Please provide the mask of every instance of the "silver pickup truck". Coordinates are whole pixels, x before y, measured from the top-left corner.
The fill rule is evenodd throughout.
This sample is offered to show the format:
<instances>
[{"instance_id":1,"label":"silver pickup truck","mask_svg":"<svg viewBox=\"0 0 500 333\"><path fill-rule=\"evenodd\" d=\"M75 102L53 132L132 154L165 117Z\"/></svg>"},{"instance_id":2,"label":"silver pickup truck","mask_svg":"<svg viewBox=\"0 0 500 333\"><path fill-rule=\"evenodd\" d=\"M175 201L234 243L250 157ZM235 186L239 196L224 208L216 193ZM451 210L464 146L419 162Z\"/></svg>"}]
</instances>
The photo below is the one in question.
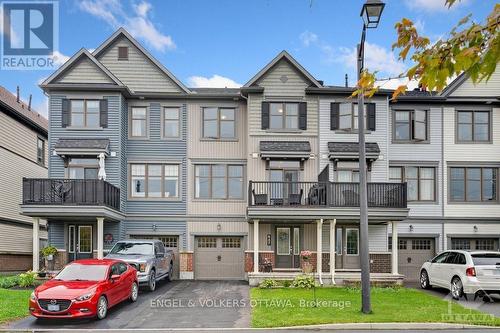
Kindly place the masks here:
<instances>
[{"instance_id":1,"label":"silver pickup truck","mask_svg":"<svg viewBox=\"0 0 500 333\"><path fill-rule=\"evenodd\" d=\"M174 252L165 248L163 244L160 240L145 240L136 239L132 240L126 240L117 242L106 257L107 258L119 259L124 261L136 268L138 280L140 285L147 285L150 291L154 291L156 287L156 282L164 278L171 282L173 273L174 257Z\"/></svg>"}]
</instances>

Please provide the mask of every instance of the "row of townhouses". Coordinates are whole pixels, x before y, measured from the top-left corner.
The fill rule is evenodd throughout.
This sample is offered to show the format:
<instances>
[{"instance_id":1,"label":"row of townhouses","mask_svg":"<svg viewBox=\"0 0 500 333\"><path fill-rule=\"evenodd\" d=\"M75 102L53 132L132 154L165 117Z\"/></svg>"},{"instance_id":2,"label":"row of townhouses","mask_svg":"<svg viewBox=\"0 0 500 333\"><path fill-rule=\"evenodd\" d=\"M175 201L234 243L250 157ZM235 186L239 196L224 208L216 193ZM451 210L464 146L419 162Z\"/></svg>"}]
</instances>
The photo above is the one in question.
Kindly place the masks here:
<instances>
[{"instance_id":1,"label":"row of townhouses","mask_svg":"<svg viewBox=\"0 0 500 333\"><path fill-rule=\"evenodd\" d=\"M83 48L41 85L49 100L48 178L24 178L21 213L32 218L36 239L41 221L47 221L48 242L58 248L57 267L77 258L103 257L117 240L128 238L157 238L176 252L176 275L182 279L247 279L254 283L264 276L289 276L301 268L301 251L309 249L317 276L325 282L359 277L359 167L356 101L349 98L354 88L323 85L285 51L280 53L241 88L188 88L124 30L120 29L92 52ZM489 82L474 85L466 75L461 75L442 92L411 91L395 100L391 100L392 91L382 89L366 102L366 137L369 220L369 246L372 277L416 280L421 263L444 249L498 250L500 235L500 205L498 189L500 160L500 74L497 70ZM36 270L38 262L38 242L33 243L33 259ZM272 273L263 272L266 262L272 263ZM106 180L98 180L101 169L105 170Z\"/></svg>"}]
</instances>

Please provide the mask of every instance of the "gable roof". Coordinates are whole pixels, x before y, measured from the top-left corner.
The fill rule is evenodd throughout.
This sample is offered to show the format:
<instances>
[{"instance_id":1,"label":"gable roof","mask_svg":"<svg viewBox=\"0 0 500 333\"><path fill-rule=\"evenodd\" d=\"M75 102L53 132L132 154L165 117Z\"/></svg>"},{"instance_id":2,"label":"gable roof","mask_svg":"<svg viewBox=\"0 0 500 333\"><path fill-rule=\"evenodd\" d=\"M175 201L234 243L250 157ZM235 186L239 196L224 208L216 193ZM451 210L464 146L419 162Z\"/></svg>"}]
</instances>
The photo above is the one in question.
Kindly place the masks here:
<instances>
[{"instance_id":1,"label":"gable roof","mask_svg":"<svg viewBox=\"0 0 500 333\"><path fill-rule=\"evenodd\" d=\"M470 76L465 72L463 72L459 75L439 93L440 96L444 96L447 97L463 84Z\"/></svg>"},{"instance_id":2,"label":"gable roof","mask_svg":"<svg viewBox=\"0 0 500 333\"><path fill-rule=\"evenodd\" d=\"M290 55L287 51L283 50L270 62L251 79L242 87L249 87L253 85L270 70L276 65L279 61L284 60L288 61L294 68L306 78L316 87L323 87L311 74Z\"/></svg>"},{"instance_id":3,"label":"gable roof","mask_svg":"<svg viewBox=\"0 0 500 333\"><path fill-rule=\"evenodd\" d=\"M123 83L113 74L101 63L87 50L84 48L82 48L57 70L43 82L39 86L43 88L53 83L56 79L60 77L72 68L72 66L77 64L79 60L83 57L85 57L98 67L112 82L118 86L123 87Z\"/></svg>"},{"instance_id":4,"label":"gable roof","mask_svg":"<svg viewBox=\"0 0 500 333\"><path fill-rule=\"evenodd\" d=\"M30 126L35 129L46 137L48 130L48 120L44 117L32 109L28 111L28 106L21 100L17 101L17 97L10 92L4 87L0 86L0 106L4 107L5 109L18 119L20 119Z\"/></svg>"},{"instance_id":5,"label":"gable roof","mask_svg":"<svg viewBox=\"0 0 500 333\"><path fill-rule=\"evenodd\" d=\"M139 51L143 53L146 58L148 59L164 73L168 77L186 93L191 93L191 91L179 80L164 66L156 59L138 42L121 26L116 32L105 41L93 52L93 57L97 58L106 50L118 39L121 37L127 38Z\"/></svg>"}]
</instances>

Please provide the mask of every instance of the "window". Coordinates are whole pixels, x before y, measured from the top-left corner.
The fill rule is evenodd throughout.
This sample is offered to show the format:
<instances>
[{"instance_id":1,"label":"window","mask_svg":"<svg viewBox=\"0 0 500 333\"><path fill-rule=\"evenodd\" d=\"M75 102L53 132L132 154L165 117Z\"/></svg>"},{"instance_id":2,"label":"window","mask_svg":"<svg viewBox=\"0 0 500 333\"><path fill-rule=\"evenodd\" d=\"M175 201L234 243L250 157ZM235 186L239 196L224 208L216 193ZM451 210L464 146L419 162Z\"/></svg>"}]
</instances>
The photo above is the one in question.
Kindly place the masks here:
<instances>
[{"instance_id":1,"label":"window","mask_svg":"<svg viewBox=\"0 0 500 333\"><path fill-rule=\"evenodd\" d=\"M398 166L389 168L389 179L392 181L403 182L407 182L407 201L435 201L435 185L436 181L435 176L436 175L435 168L436 167Z\"/></svg>"},{"instance_id":2,"label":"window","mask_svg":"<svg viewBox=\"0 0 500 333\"><path fill-rule=\"evenodd\" d=\"M490 132L490 111L457 111L457 122L456 126L457 136L457 142L486 142L490 141L491 137Z\"/></svg>"},{"instance_id":3,"label":"window","mask_svg":"<svg viewBox=\"0 0 500 333\"><path fill-rule=\"evenodd\" d=\"M131 114L131 137L147 137L147 107L132 107Z\"/></svg>"},{"instance_id":4,"label":"window","mask_svg":"<svg viewBox=\"0 0 500 333\"><path fill-rule=\"evenodd\" d=\"M223 237L222 240L222 248L240 248L241 246L241 238L239 237Z\"/></svg>"},{"instance_id":5,"label":"window","mask_svg":"<svg viewBox=\"0 0 500 333\"><path fill-rule=\"evenodd\" d=\"M475 249L477 250L490 251L494 251L495 249L495 243L494 239L478 239L476 240Z\"/></svg>"},{"instance_id":6,"label":"window","mask_svg":"<svg viewBox=\"0 0 500 333\"><path fill-rule=\"evenodd\" d=\"M74 253L75 247L75 227L76 226L72 225L68 227L68 233L69 231L68 238L68 245L69 251L70 253Z\"/></svg>"},{"instance_id":7,"label":"window","mask_svg":"<svg viewBox=\"0 0 500 333\"><path fill-rule=\"evenodd\" d=\"M471 248L470 240L468 239L453 238L452 241L452 249L455 250L470 250Z\"/></svg>"},{"instance_id":8,"label":"window","mask_svg":"<svg viewBox=\"0 0 500 333\"><path fill-rule=\"evenodd\" d=\"M339 129L344 130L358 130L358 103L340 103L339 108ZM365 124L364 126L366 130L368 128L367 123L367 104L364 104L364 114Z\"/></svg>"},{"instance_id":9,"label":"window","mask_svg":"<svg viewBox=\"0 0 500 333\"><path fill-rule=\"evenodd\" d=\"M162 236L157 238L160 240L161 240L165 248L177 248L178 246L178 237L176 236Z\"/></svg>"},{"instance_id":10,"label":"window","mask_svg":"<svg viewBox=\"0 0 500 333\"><path fill-rule=\"evenodd\" d=\"M128 60L128 51L129 51L128 47L124 46L119 46L118 49L118 60Z\"/></svg>"},{"instance_id":11,"label":"window","mask_svg":"<svg viewBox=\"0 0 500 333\"><path fill-rule=\"evenodd\" d=\"M432 263L443 263L445 262L447 258L450 253L451 252L445 252L435 257L432 261Z\"/></svg>"},{"instance_id":12,"label":"window","mask_svg":"<svg viewBox=\"0 0 500 333\"><path fill-rule=\"evenodd\" d=\"M270 103L270 129L299 129L299 103Z\"/></svg>"},{"instance_id":13,"label":"window","mask_svg":"<svg viewBox=\"0 0 500 333\"><path fill-rule=\"evenodd\" d=\"M394 118L394 124L393 128L394 136L394 141L410 142L415 141L424 141L428 140L428 136L427 132L428 126L428 118L426 110L395 110L393 120Z\"/></svg>"},{"instance_id":14,"label":"window","mask_svg":"<svg viewBox=\"0 0 500 333\"><path fill-rule=\"evenodd\" d=\"M37 163L43 165L45 164L45 141L42 139L38 137L37 140Z\"/></svg>"},{"instance_id":15,"label":"window","mask_svg":"<svg viewBox=\"0 0 500 333\"><path fill-rule=\"evenodd\" d=\"M199 248L216 248L217 246L217 238L215 237L201 237L197 238L197 244Z\"/></svg>"},{"instance_id":16,"label":"window","mask_svg":"<svg viewBox=\"0 0 500 333\"><path fill-rule=\"evenodd\" d=\"M398 246L399 250L407 250L407 240L401 239L399 239L398 242L399 243ZM388 249L391 250L392 250L392 237L389 237L388 240Z\"/></svg>"},{"instance_id":17,"label":"window","mask_svg":"<svg viewBox=\"0 0 500 333\"><path fill-rule=\"evenodd\" d=\"M70 158L68 165L68 175L67 173L69 179L98 179L98 158Z\"/></svg>"},{"instance_id":18,"label":"window","mask_svg":"<svg viewBox=\"0 0 500 333\"><path fill-rule=\"evenodd\" d=\"M71 126L80 127L100 127L100 104L99 100L71 100Z\"/></svg>"},{"instance_id":19,"label":"window","mask_svg":"<svg viewBox=\"0 0 500 333\"><path fill-rule=\"evenodd\" d=\"M235 108L227 108L207 107L203 109L203 138L221 139L234 138L236 137L235 130Z\"/></svg>"},{"instance_id":20,"label":"window","mask_svg":"<svg viewBox=\"0 0 500 333\"><path fill-rule=\"evenodd\" d=\"M359 170L337 170L337 181L340 182L359 183Z\"/></svg>"},{"instance_id":21,"label":"window","mask_svg":"<svg viewBox=\"0 0 500 333\"><path fill-rule=\"evenodd\" d=\"M461 202L474 202L497 201L497 168L461 167L452 167L450 170L450 201Z\"/></svg>"},{"instance_id":22,"label":"window","mask_svg":"<svg viewBox=\"0 0 500 333\"><path fill-rule=\"evenodd\" d=\"M202 199L243 199L243 165L236 165L214 164L212 165L195 165L195 198Z\"/></svg>"},{"instance_id":23,"label":"window","mask_svg":"<svg viewBox=\"0 0 500 333\"><path fill-rule=\"evenodd\" d=\"M178 138L180 135L180 109L176 107L165 107L163 110L163 138Z\"/></svg>"},{"instance_id":24,"label":"window","mask_svg":"<svg viewBox=\"0 0 500 333\"><path fill-rule=\"evenodd\" d=\"M431 248L431 240L427 239L413 239L412 242L412 250L430 250Z\"/></svg>"},{"instance_id":25,"label":"window","mask_svg":"<svg viewBox=\"0 0 500 333\"><path fill-rule=\"evenodd\" d=\"M358 243L359 237L359 230L357 229L346 229L346 254L349 255L358 255L359 251L359 241Z\"/></svg>"},{"instance_id":26,"label":"window","mask_svg":"<svg viewBox=\"0 0 500 333\"><path fill-rule=\"evenodd\" d=\"M179 165L175 164L131 164L131 196L135 198L179 198Z\"/></svg>"}]
</instances>

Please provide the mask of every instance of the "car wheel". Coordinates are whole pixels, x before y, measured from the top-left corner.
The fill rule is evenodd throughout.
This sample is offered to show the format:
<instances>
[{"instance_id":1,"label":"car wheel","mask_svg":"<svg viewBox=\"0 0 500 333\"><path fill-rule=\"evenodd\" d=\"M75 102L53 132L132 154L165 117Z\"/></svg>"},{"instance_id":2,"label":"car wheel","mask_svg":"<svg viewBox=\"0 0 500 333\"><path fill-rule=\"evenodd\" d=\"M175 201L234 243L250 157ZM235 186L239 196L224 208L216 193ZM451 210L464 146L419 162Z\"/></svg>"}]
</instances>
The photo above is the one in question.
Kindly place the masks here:
<instances>
[{"instance_id":1,"label":"car wheel","mask_svg":"<svg viewBox=\"0 0 500 333\"><path fill-rule=\"evenodd\" d=\"M432 286L430 286L428 274L426 270L422 270L420 276L420 285L422 289L428 289Z\"/></svg>"},{"instance_id":2,"label":"car wheel","mask_svg":"<svg viewBox=\"0 0 500 333\"><path fill-rule=\"evenodd\" d=\"M154 268L153 270L151 270L149 281L148 283L149 291L154 292L156 288L156 276Z\"/></svg>"},{"instance_id":3,"label":"car wheel","mask_svg":"<svg viewBox=\"0 0 500 333\"><path fill-rule=\"evenodd\" d=\"M171 263L170 266L168 275L167 280L167 281L171 282L173 278L173 263Z\"/></svg>"},{"instance_id":4,"label":"car wheel","mask_svg":"<svg viewBox=\"0 0 500 333\"><path fill-rule=\"evenodd\" d=\"M453 299L458 300L463 296L463 285L460 279L461 278L455 277L452 279L451 286L451 292Z\"/></svg>"},{"instance_id":5,"label":"car wheel","mask_svg":"<svg viewBox=\"0 0 500 333\"><path fill-rule=\"evenodd\" d=\"M138 286L136 282L133 282L131 289L130 298L130 299L132 302L136 302L138 298L138 290L139 290Z\"/></svg>"},{"instance_id":6,"label":"car wheel","mask_svg":"<svg viewBox=\"0 0 500 333\"><path fill-rule=\"evenodd\" d=\"M105 296L100 296L98 300L97 307L97 318L100 320L104 319L106 317L108 308L108 304L107 300Z\"/></svg>"}]
</instances>

